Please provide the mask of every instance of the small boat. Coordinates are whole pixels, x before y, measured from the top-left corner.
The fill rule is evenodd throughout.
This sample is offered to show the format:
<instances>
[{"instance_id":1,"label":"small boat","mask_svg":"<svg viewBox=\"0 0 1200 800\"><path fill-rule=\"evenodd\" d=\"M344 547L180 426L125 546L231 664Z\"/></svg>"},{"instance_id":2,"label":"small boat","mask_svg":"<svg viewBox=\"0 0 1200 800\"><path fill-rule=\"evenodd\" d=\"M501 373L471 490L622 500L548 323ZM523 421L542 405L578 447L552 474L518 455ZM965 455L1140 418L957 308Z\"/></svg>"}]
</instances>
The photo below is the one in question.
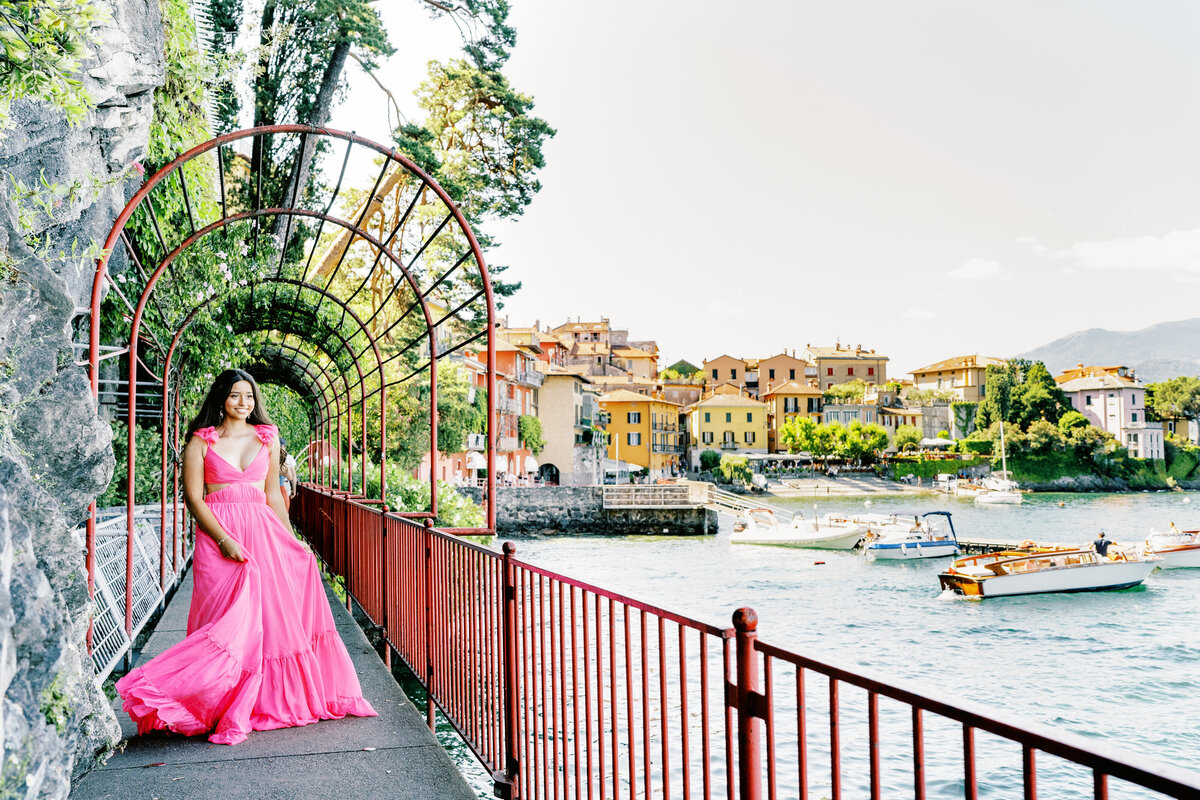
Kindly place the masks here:
<instances>
[{"instance_id":1,"label":"small boat","mask_svg":"<svg viewBox=\"0 0 1200 800\"><path fill-rule=\"evenodd\" d=\"M744 526L740 531L736 527L730 538L731 543L769 545L803 548L851 550L869 533L865 525L845 519L833 520L829 518L807 520L797 515L789 524L780 523L769 509L749 509L743 516Z\"/></svg>"},{"instance_id":2,"label":"small boat","mask_svg":"<svg viewBox=\"0 0 1200 800\"><path fill-rule=\"evenodd\" d=\"M1115 551L1103 558L1090 549L1034 547L1026 551L1007 551L966 557L956 560L939 578L941 588L969 597L985 597L1048 593L1116 590L1139 586L1159 563L1158 559L1140 559L1129 553Z\"/></svg>"},{"instance_id":3,"label":"small boat","mask_svg":"<svg viewBox=\"0 0 1200 800\"><path fill-rule=\"evenodd\" d=\"M1006 452L1003 421L1001 423L1000 435L1001 447L1002 471L984 479L982 483L982 489L975 496L975 502L982 504L1019 504L1023 502L1023 498L1019 490L1019 486L1007 469Z\"/></svg>"},{"instance_id":4,"label":"small boat","mask_svg":"<svg viewBox=\"0 0 1200 800\"><path fill-rule=\"evenodd\" d=\"M1179 531L1173 524L1166 532L1152 532L1146 540L1142 552L1143 556L1161 559L1159 566L1166 568L1200 567L1200 530Z\"/></svg>"},{"instance_id":5,"label":"small boat","mask_svg":"<svg viewBox=\"0 0 1200 800\"><path fill-rule=\"evenodd\" d=\"M952 556L958 554L959 549L950 513L945 511L881 516L875 515L867 522L870 532L865 540L864 551L870 557L876 559L908 559Z\"/></svg>"}]
</instances>

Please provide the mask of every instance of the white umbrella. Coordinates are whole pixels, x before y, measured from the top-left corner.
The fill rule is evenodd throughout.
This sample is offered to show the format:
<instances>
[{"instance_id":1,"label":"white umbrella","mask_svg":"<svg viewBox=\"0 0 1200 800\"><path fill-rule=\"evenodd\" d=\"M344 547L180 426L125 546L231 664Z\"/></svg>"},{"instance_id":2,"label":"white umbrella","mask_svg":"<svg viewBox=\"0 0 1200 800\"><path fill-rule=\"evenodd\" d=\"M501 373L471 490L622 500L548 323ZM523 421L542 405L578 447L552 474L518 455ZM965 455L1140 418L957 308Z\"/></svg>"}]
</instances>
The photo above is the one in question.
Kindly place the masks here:
<instances>
[{"instance_id":1,"label":"white umbrella","mask_svg":"<svg viewBox=\"0 0 1200 800\"><path fill-rule=\"evenodd\" d=\"M537 460L532 456L525 456L524 466L525 472L536 472L539 467Z\"/></svg>"},{"instance_id":2,"label":"white umbrella","mask_svg":"<svg viewBox=\"0 0 1200 800\"><path fill-rule=\"evenodd\" d=\"M506 473L508 470L508 466L507 457L501 456L494 456L495 463L496 467L495 468L497 473Z\"/></svg>"},{"instance_id":3,"label":"white umbrella","mask_svg":"<svg viewBox=\"0 0 1200 800\"><path fill-rule=\"evenodd\" d=\"M476 451L472 451L467 455L466 462L466 467L469 469L485 469L488 463L482 453Z\"/></svg>"},{"instance_id":4,"label":"white umbrella","mask_svg":"<svg viewBox=\"0 0 1200 800\"><path fill-rule=\"evenodd\" d=\"M920 442L920 447L945 447L954 445L955 441L948 439L939 437L937 438L923 438Z\"/></svg>"}]
</instances>

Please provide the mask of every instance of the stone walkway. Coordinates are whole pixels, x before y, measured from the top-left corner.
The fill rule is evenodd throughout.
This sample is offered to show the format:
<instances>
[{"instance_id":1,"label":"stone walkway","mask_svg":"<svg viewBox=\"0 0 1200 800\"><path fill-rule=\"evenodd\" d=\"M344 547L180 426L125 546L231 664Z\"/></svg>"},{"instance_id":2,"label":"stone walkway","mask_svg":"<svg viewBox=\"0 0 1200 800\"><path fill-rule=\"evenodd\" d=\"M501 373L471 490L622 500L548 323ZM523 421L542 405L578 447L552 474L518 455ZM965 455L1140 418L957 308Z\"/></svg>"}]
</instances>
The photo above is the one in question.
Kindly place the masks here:
<instances>
[{"instance_id":1,"label":"stone walkway","mask_svg":"<svg viewBox=\"0 0 1200 800\"><path fill-rule=\"evenodd\" d=\"M161 733L136 738L136 726L115 703L126 741L124 750L111 757L107 765L81 778L72 789L71 800L211 800L257 800L401 798L408 800L474 800L476 796L427 727L423 715L404 694L343 605L330 593L336 625L356 666L365 696L380 716L326 721L305 727L253 733L246 742L234 747L210 744L204 737L189 738ZM145 661L183 639L191 596L190 572L164 613L140 658Z\"/></svg>"}]
</instances>

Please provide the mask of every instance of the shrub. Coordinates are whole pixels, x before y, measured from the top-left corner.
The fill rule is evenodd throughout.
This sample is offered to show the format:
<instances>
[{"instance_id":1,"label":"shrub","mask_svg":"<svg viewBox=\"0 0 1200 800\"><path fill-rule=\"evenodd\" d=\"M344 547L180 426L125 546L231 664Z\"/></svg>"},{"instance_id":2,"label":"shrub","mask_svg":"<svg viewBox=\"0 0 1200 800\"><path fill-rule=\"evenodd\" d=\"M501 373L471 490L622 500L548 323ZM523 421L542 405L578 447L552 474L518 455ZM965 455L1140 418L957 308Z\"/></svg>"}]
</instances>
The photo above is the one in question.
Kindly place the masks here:
<instances>
[{"instance_id":1,"label":"shrub","mask_svg":"<svg viewBox=\"0 0 1200 800\"><path fill-rule=\"evenodd\" d=\"M752 479L752 472L749 466L748 457L726 454L721 456L719 464L720 474L730 482L736 482L749 483Z\"/></svg>"},{"instance_id":2,"label":"shrub","mask_svg":"<svg viewBox=\"0 0 1200 800\"><path fill-rule=\"evenodd\" d=\"M705 450L701 452L699 460L701 472L712 472L716 470L722 461L722 456L718 451L710 450Z\"/></svg>"},{"instance_id":3,"label":"shrub","mask_svg":"<svg viewBox=\"0 0 1200 800\"><path fill-rule=\"evenodd\" d=\"M914 448L918 447L922 437L920 432L915 426L907 425L902 425L898 427L893 440L893 443L899 451L903 451L910 446Z\"/></svg>"},{"instance_id":4,"label":"shrub","mask_svg":"<svg viewBox=\"0 0 1200 800\"><path fill-rule=\"evenodd\" d=\"M969 438L960 440L959 445L963 452L979 455L991 455L993 451L992 441L988 439L975 439Z\"/></svg>"}]
</instances>

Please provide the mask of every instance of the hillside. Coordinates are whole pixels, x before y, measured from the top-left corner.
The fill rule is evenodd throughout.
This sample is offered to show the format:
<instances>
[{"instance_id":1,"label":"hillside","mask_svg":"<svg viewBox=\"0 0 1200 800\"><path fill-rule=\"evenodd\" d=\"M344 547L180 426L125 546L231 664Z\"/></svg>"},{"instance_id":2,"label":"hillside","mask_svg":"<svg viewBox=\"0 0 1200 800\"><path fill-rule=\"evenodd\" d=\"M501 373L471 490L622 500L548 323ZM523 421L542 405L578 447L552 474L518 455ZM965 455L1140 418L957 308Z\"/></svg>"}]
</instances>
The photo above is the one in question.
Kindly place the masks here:
<instances>
[{"instance_id":1,"label":"hillside","mask_svg":"<svg viewBox=\"0 0 1200 800\"><path fill-rule=\"evenodd\" d=\"M1124 365L1134 368L1141 381L1155 382L1179 375L1200 375L1200 318L1158 324L1136 331L1117 331L1095 328L1076 332L1022 354L1018 357L1044 361L1053 375L1082 363L1086 365Z\"/></svg>"}]
</instances>

